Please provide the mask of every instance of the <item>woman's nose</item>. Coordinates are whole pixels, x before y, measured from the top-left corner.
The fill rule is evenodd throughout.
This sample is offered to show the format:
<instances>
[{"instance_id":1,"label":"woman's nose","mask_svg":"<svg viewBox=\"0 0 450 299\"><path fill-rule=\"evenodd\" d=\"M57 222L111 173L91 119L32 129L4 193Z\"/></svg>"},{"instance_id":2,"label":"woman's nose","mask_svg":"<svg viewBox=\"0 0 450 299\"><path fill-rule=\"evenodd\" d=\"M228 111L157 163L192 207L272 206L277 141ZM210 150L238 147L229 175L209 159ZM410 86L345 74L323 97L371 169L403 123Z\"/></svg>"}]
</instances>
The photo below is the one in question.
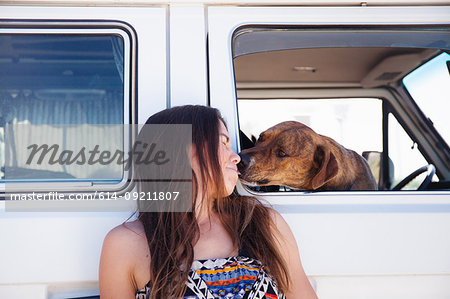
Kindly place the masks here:
<instances>
[{"instance_id":1,"label":"woman's nose","mask_svg":"<svg viewBox=\"0 0 450 299\"><path fill-rule=\"evenodd\" d=\"M235 150L232 150L232 157L231 159L234 164L238 164L240 162L241 158L238 154L233 151Z\"/></svg>"}]
</instances>

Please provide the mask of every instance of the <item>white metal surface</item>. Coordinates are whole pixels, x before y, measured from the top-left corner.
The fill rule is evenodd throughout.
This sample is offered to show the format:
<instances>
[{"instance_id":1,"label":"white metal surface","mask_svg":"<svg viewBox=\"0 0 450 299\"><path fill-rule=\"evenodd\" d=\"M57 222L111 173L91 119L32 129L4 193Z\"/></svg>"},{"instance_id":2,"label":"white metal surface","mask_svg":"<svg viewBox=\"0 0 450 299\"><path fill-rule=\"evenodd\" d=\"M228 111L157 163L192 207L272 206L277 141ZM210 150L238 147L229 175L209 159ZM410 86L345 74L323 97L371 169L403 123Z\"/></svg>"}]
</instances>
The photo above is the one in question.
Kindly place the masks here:
<instances>
[{"instance_id":1,"label":"white metal surface","mask_svg":"<svg viewBox=\"0 0 450 299\"><path fill-rule=\"evenodd\" d=\"M0 298L59 298L98 295L98 265L103 238L110 229L126 220L130 216L130 212L104 213L54 213L31 212L27 213L5 212L5 202L0 200ZM166 108L168 90L167 85L166 37L167 19L165 7L45 7L32 7L0 6L0 19L5 20L88 20L115 20L128 23L136 31L138 42L138 81L137 94L138 122L142 123L152 114Z\"/></svg>"},{"instance_id":2,"label":"white metal surface","mask_svg":"<svg viewBox=\"0 0 450 299\"><path fill-rule=\"evenodd\" d=\"M260 197L271 203L287 220L296 237L300 250L304 267L321 298L449 298L450 264L450 236L447 229L450 225L450 192L408 192L404 193L374 192L358 192L304 193L289 192L282 194L268 194ZM236 103L232 61L232 34L239 26L249 24L304 24L311 25L328 24L427 24L450 23L450 7L433 8L429 7L416 8L412 7L375 8L371 7L353 8L288 8L210 7L208 11L211 105L220 109L227 120L233 142L238 143ZM271 91L261 91L262 98L270 97ZM257 96L254 91L245 91L252 96ZM239 186L240 193L249 193ZM315 97L312 92L304 96Z\"/></svg>"},{"instance_id":3,"label":"white metal surface","mask_svg":"<svg viewBox=\"0 0 450 299\"><path fill-rule=\"evenodd\" d=\"M364 0L366 1L358 0L282 0L278 1L268 0L185 0L92 0L88 1L82 0L1 0L0 3L6 3L12 5L56 5L64 6L68 5L89 6L145 6L167 4L171 4L196 5L200 4L215 5L253 5L276 6L290 5L305 6L363 6L382 5L386 6L403 5L445 5L450 3L448 0Z\"/></svg>"},{"instance_id":4,"label":"white metal surface","mask_svg":"<svg viewBox=\"0 0 450 299\"><path fill-rule=\"evenodd\" d=\"M170 107L179 106L187 103L203 105L207 105L207 67L205 9L203 6L175 6L170 7Z\"/></svg>"},{"instance_id":5,"label":"white metal surface","mask_svg":"<svg viewBox=\"0 0 450 299\"><path fill-rule=\"evenodd\" d=\"M259 197L279 211L288 222L296 237L307 273L312 276L373 275L450 275L450 236L446 228L450 227L450 193L445 191L423 192L409 192L328 192L310 193L294 192L271 193ZM251 195L256 193L250 193L239 184L239 193Z\"/></svg>"}]
</instances>

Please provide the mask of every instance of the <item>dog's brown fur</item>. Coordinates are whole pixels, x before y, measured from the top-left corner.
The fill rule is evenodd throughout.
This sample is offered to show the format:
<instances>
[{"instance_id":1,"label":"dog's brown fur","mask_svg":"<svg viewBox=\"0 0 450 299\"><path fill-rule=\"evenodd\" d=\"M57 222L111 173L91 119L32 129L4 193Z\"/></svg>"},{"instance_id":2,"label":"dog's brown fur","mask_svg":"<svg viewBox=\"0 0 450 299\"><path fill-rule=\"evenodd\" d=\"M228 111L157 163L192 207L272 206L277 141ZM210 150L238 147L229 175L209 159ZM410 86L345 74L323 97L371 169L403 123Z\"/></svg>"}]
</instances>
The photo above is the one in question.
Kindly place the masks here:
<instances>
[{"instance_id":1,"label":"dog's brown fur","mask_svg":"<svg viewBox=\"0 0 450 299\"><path fill-rule=\"evenodd\" d=\"M279 124L263 132L254 147L244 150L240 153L241 161L238 165L241 180L244 184L265 186L270 185L276 185L287 186L294 189L309 190L377 190L376 182L365 159L353 151L345 148L331 138L317 134L309 127L301 123L293 121L288 121Z\"/></svg>"}]
</instances>

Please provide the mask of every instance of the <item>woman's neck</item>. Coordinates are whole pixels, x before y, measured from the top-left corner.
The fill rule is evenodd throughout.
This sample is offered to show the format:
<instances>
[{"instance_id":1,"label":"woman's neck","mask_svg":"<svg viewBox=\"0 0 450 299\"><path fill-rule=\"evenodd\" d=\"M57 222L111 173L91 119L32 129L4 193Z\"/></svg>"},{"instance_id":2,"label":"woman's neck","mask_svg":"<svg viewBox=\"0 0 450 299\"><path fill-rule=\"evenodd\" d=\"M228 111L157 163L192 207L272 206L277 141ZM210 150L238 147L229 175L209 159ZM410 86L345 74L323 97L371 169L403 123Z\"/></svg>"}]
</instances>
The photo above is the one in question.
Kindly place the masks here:
<instances>
[{"instance_id":1,"label":"woman's neck","mask_svg":"<svg viewBox=\"0 0 450 299\"><path fill-rule=\"evenodd\" d=\"M203 196L203 195L200 191L197 195L195 208L194 206L193 208L195 209L195 214L197 222L200 225L210 222L210 221L212 214L212 210L209 203L209 199Z\"/></svg>"}]
</instances>

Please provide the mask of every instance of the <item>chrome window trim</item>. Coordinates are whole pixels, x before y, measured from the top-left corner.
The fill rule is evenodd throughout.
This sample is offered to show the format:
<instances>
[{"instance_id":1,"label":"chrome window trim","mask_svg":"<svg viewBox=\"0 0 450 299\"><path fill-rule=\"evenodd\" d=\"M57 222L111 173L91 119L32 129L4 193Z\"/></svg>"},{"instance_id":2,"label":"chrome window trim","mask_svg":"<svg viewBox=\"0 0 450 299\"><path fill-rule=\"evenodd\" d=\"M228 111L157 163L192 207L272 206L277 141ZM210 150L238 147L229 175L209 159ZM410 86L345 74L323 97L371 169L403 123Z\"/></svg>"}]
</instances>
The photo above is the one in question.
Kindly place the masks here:
<instances>
[{"instance_id":1,"label":"chrome window trim","mask_svg":"<svg viewBox=\"0 0 450 299\"><path fill-rule=\"evenodd\" d=\"M104 35L118 35L124 40L124 66L123 99L124 111L122 120L124 124L137 124L137 35L133 27L125 22L112 20L10 20L0 19L0 34L4 33L11 34L53 34L57 35L61 34ZM13 183L17 185L12 188L8 185L8 193L17 194L28 194L37 189L37 184L42 185L38 192L43 192L48 191L45 186L51 185L52 191L57 191L68 195L77 192L89 193L96 192L116 192L118 197L122 195L133 188L131 181L132 170L123 172L122 180L117 184L97 184L84 180L68 182L51 182L43 184L39 182L34 183ZM0 183L0 199L3 193L7 198L5 183ZM129 144L124 147L125 150L131 146Z\"/></svg>"}]
</instances>

